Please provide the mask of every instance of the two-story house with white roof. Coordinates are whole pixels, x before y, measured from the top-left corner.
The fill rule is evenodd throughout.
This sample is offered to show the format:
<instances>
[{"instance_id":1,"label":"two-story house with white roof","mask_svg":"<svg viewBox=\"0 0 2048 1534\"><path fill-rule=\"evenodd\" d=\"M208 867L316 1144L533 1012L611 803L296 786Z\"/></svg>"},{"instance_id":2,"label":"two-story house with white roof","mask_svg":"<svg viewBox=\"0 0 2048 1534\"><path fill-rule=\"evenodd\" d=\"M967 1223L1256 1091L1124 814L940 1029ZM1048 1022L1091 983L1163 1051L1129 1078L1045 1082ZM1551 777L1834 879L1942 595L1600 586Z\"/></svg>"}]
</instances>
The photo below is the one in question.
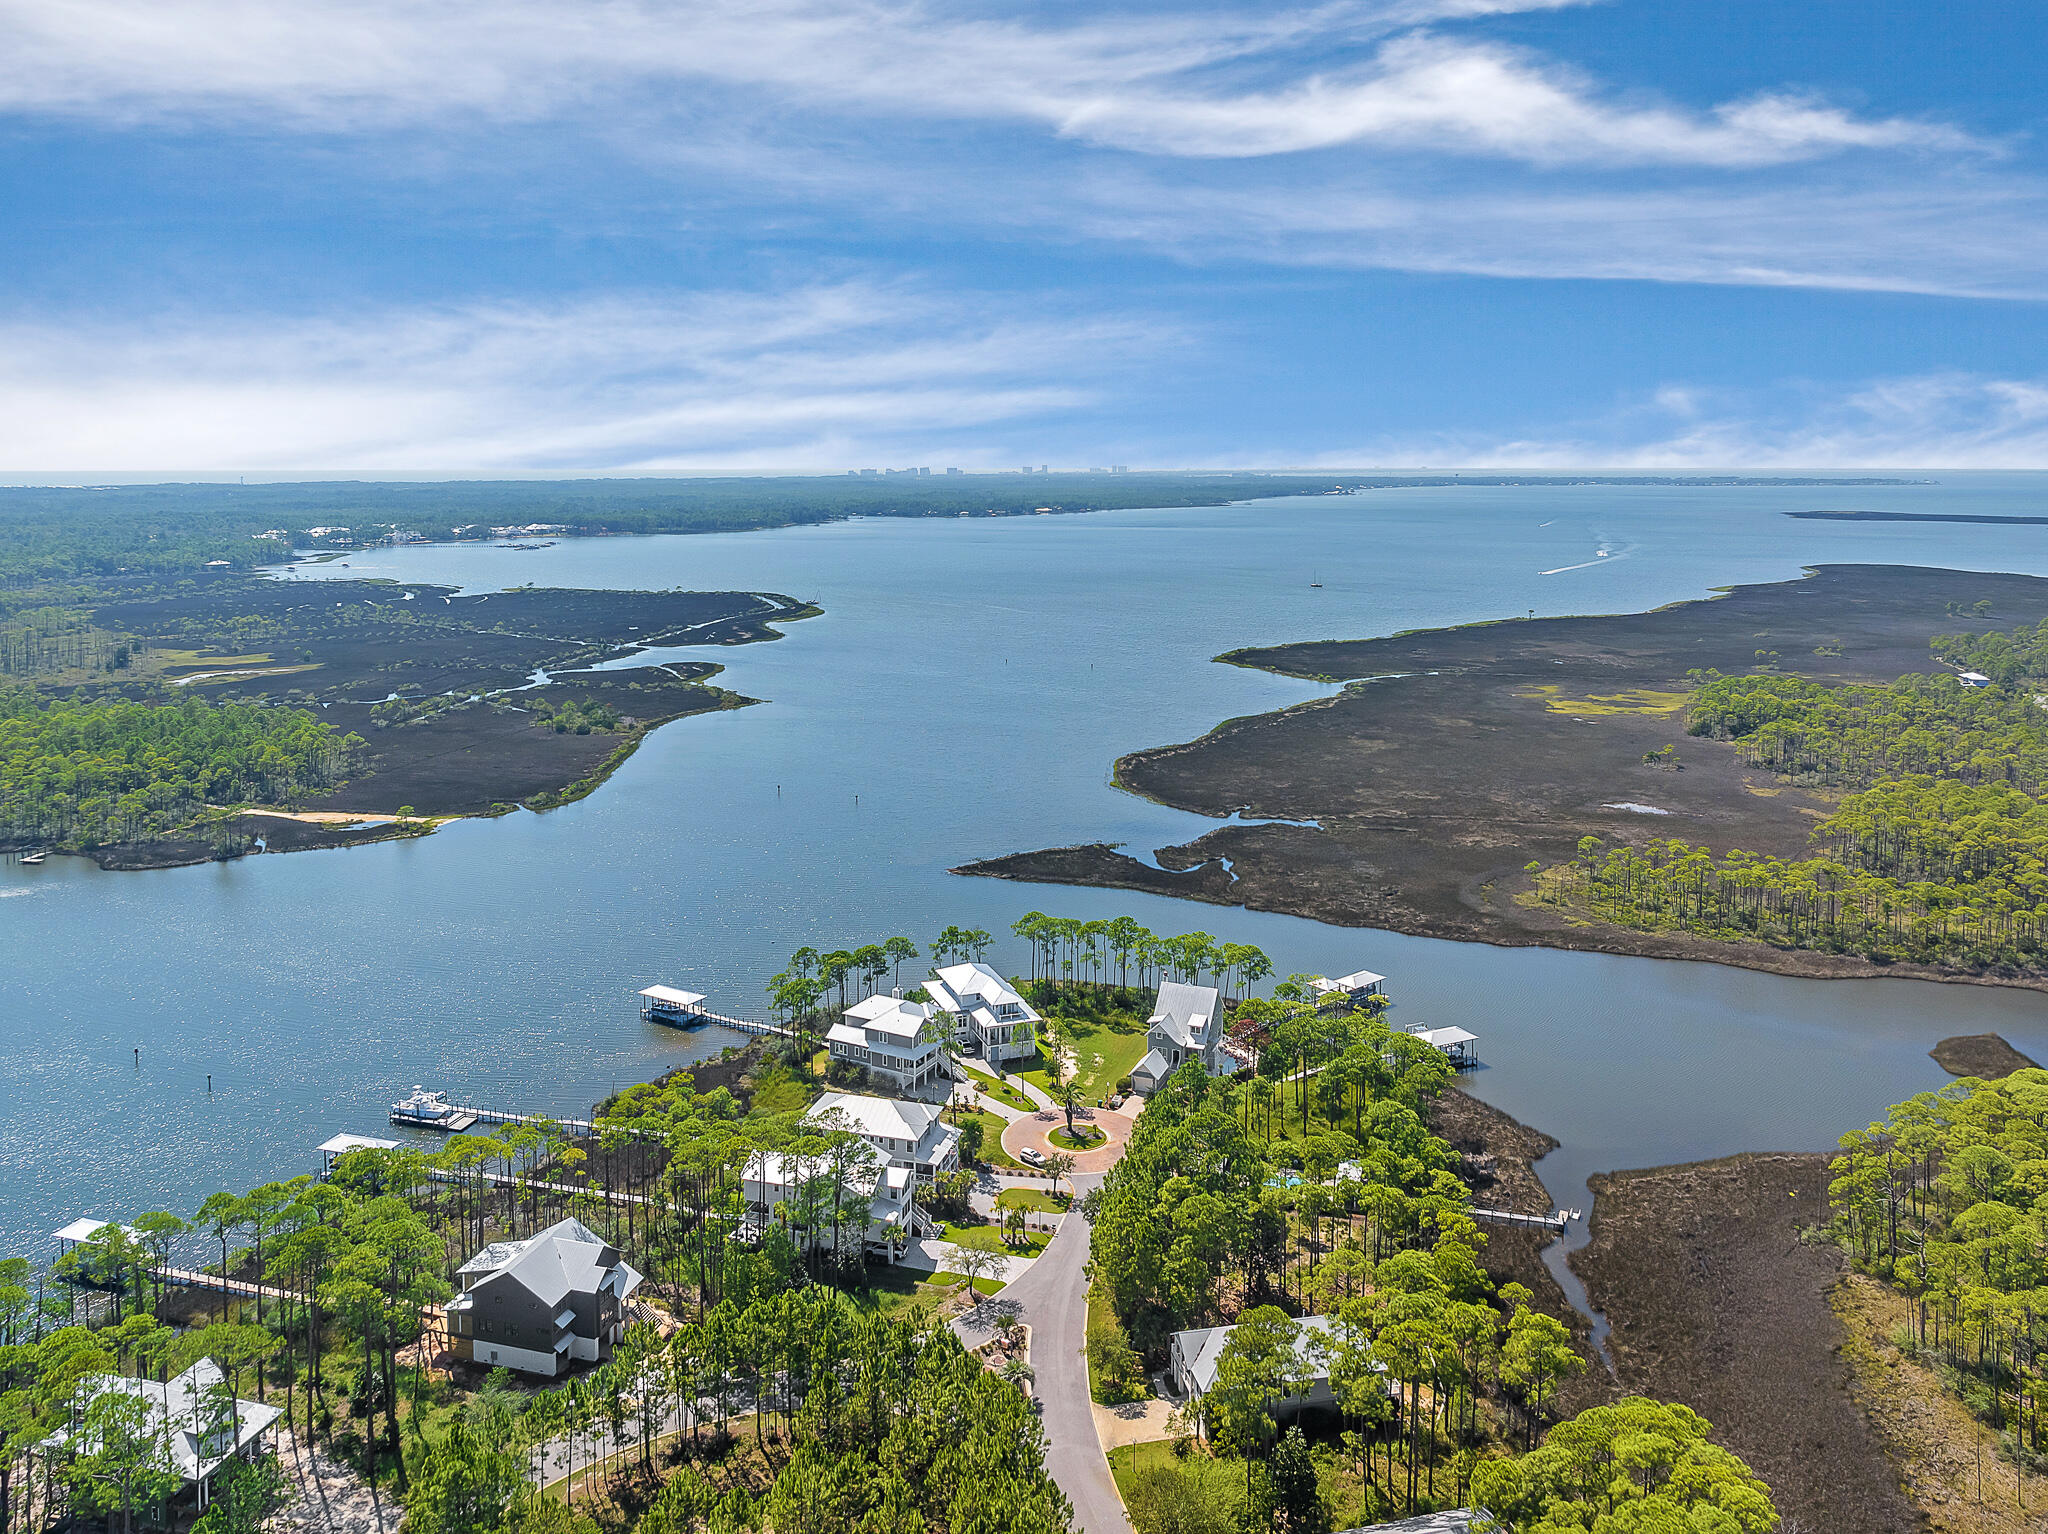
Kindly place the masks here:
<instances>
[{"instance_id":1,"label":"two-story house with white roof","mask_svg":"<svg viewBox=\"0 0 2048 1534\"><path fill-rule=\"evenodd\" d=\"M847 1008L842 1021L831 1026L826 1037L831 1058L862 1066L878 1082L900 1090L914 1089L941 1073L943 1049L938 1038L927 1036L931 1012L924 1004L878 994Z\"/></svg>"},{"instance_id":2,"label":"two-story house with white roof","mask_svg":"<svg viewBox=\"0 0 2048 1534\"><path fill-rule=\"evenodd\" d=\"M608 1242L571 1217L525 1240L492 1243L457 1270L461 1291L446 1306L449 1345L455 1355L486 1366L500 1366L549 1377L565 1371L571 1359L594 1361L608 1356L624 1332L626 1301L643 1279Z\"/></svg>"},{"instance_id":3,"label":"two-story house with white roof","mask_svg":"<svg viewBox=\"0 0 2048 1534\"><path fill-rule=\"evenodd\" d=\"M951 1017L955 1036L963 1052L1001 1066L1036 1055L1040 1016L992 967L978 961L939 968L925 985L935 1007Z\"/></svg>"},{"instance_id":4,"label":"two-story house with white roof","mask_svg":"<svg viewBox=\"0 0 2048 1534\"><path fill-rule=\"evenodd\" d=\"M1211 1074L1236 1067L1234 1061L1224 1065L1220 1048L1224 1038L1218 989L1168 980L1161 984L1147 1030L1148 1053L1132 1071L1133 1089L1149 1096L1182 1064L1195 1059Z\"/></svg>"},{"instance_id":5,"label":"two-story house with white roof","mask_svg":"<svg viewBox=\"0 0 2048 1534\"><path fill-rule=\"evenodd\" d=\"M802 1248L829 1245L834 1238L831 1226L835 1210L847 1197L867 1200L866 1229L859 1235L867 1250L895 1263L910 1240L939 1234L939 1228L914 1201L918 1175L908 1166L895 1164L873 1146L862 1141L856 1155L837 1165L833 1156L788 1152L756 1152L748 1161L743 1174L744 1228L756 1238L779 1219ZM842 1229L839 1239L853 1239Z\"/></svg>"},{"instance_id":6,"label":"two-story house with white roof","mask_svg":"<svg viewBox=\"0 0 2048 1534\"><path fill-rule=\"evenodd\" d=\"M939 1108L930 1104L829 1091L818 1100L805 1116L804 1123L818 1129L842 1129L858 1134L894 1165L906 1168L921 1182L959 1170L959 1129L944 1122Z\"/></svg>"}]
</instances>

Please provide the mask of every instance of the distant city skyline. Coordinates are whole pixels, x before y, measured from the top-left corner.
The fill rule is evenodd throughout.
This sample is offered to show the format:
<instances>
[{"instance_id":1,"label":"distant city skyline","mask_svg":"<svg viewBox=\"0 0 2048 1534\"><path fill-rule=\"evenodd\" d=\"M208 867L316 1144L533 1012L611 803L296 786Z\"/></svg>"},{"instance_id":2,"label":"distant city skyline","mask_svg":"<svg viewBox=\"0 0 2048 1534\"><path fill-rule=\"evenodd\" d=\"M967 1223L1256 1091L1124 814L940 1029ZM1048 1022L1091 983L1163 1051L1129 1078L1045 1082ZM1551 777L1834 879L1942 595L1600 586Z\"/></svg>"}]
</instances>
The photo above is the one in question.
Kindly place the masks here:
<instances>
[{"instance_id":1,"label":"distant city skyline","mask_svg":"<svg viewBox=\"0 0 2048 1534\"><path fill-rule=\"evenodd\" d=\"M1623 0L1351 0L1278 8L1210 0L964 4L964 0L625 0L582 13L531 0L308 0L280 14L236 0L1 0L0 480L93 476L384 476L1015 471L1025 466L1697 470L2048 468L2048 228L2038 14L2023 6L1732 0L1708 8Z\"/></svg>"}]
</instances>

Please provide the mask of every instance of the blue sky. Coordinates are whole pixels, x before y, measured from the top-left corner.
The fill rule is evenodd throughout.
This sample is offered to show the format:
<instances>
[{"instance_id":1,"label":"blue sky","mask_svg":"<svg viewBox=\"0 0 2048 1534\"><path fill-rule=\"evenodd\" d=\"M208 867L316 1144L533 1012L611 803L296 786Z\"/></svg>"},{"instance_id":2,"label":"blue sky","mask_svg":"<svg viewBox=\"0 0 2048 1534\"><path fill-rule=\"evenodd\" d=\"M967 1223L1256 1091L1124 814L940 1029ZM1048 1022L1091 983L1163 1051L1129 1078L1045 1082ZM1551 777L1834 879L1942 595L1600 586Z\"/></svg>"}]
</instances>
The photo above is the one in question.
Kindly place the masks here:
<instances>
[{"instance_id":1,"label":"blue sky","mask_svg":"<svg viewBox=\"0 0 2048 1534\"><path fill-rule=\"evenodd\" d=\"M831 470L857 465L2048 467L2048 197L2039 70L2048 24L2022 4L1885 0L1336 0L1308 5L924 0L0 0L0 470L485 472Z\"/></svg>"}]
</instances>

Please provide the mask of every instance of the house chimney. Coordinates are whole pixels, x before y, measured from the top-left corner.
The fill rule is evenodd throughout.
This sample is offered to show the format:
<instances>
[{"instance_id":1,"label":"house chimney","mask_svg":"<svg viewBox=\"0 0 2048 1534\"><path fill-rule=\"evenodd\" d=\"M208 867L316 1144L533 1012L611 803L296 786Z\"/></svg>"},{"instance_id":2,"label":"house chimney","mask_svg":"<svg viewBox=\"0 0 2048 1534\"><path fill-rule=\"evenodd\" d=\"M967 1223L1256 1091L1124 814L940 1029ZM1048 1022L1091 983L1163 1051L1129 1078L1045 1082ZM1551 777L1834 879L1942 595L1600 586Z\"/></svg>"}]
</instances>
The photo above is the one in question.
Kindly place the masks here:
<instances>
[{"instance_id":1,"label":"house chimney","mask_svg":"<svg viewBox=\"0 0 2048 1534\"><path fill-rule=\"evenodd\" d=\"M901 986L892 988L892 999L899 1001L903 1000L903 992Z\"/></svg>"}]
</instances>

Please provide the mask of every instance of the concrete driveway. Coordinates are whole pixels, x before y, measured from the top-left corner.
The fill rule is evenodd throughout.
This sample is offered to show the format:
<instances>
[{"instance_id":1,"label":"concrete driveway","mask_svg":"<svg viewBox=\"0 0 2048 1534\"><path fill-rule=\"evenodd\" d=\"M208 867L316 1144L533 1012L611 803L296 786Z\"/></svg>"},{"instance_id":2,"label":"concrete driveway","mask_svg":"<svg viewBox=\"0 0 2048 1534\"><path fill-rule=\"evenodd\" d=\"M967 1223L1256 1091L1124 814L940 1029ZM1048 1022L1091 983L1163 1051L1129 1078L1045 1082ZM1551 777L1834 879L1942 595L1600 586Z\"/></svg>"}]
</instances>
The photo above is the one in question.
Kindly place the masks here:
<instances>
[{"instance_id":1,"label":"concrete driveway","mask_svg":"<svg viewBox=\"0 0 2048 1534\"><path fill-rule=\"evenodd\" d=\"M1114 1485L1097 1432L1085 1358L1087 1283L1090 1226L1077 1211L1069 1215L1045 1252L969 1325L964 1319L953 1324L972 1346L988 1339L999 1311L1015 1314L1032 1328L1031 1359L1036 1375L1032 1392L1039 1401L1048 1442L1047 1469L1073 1505L1076 1527L1086 1534L1131 1534L1131 1527ZM1075 1174L1076 1193L1083 1195L1100 1182L1100 1176Z\"/></svg>"}]
</instances>

